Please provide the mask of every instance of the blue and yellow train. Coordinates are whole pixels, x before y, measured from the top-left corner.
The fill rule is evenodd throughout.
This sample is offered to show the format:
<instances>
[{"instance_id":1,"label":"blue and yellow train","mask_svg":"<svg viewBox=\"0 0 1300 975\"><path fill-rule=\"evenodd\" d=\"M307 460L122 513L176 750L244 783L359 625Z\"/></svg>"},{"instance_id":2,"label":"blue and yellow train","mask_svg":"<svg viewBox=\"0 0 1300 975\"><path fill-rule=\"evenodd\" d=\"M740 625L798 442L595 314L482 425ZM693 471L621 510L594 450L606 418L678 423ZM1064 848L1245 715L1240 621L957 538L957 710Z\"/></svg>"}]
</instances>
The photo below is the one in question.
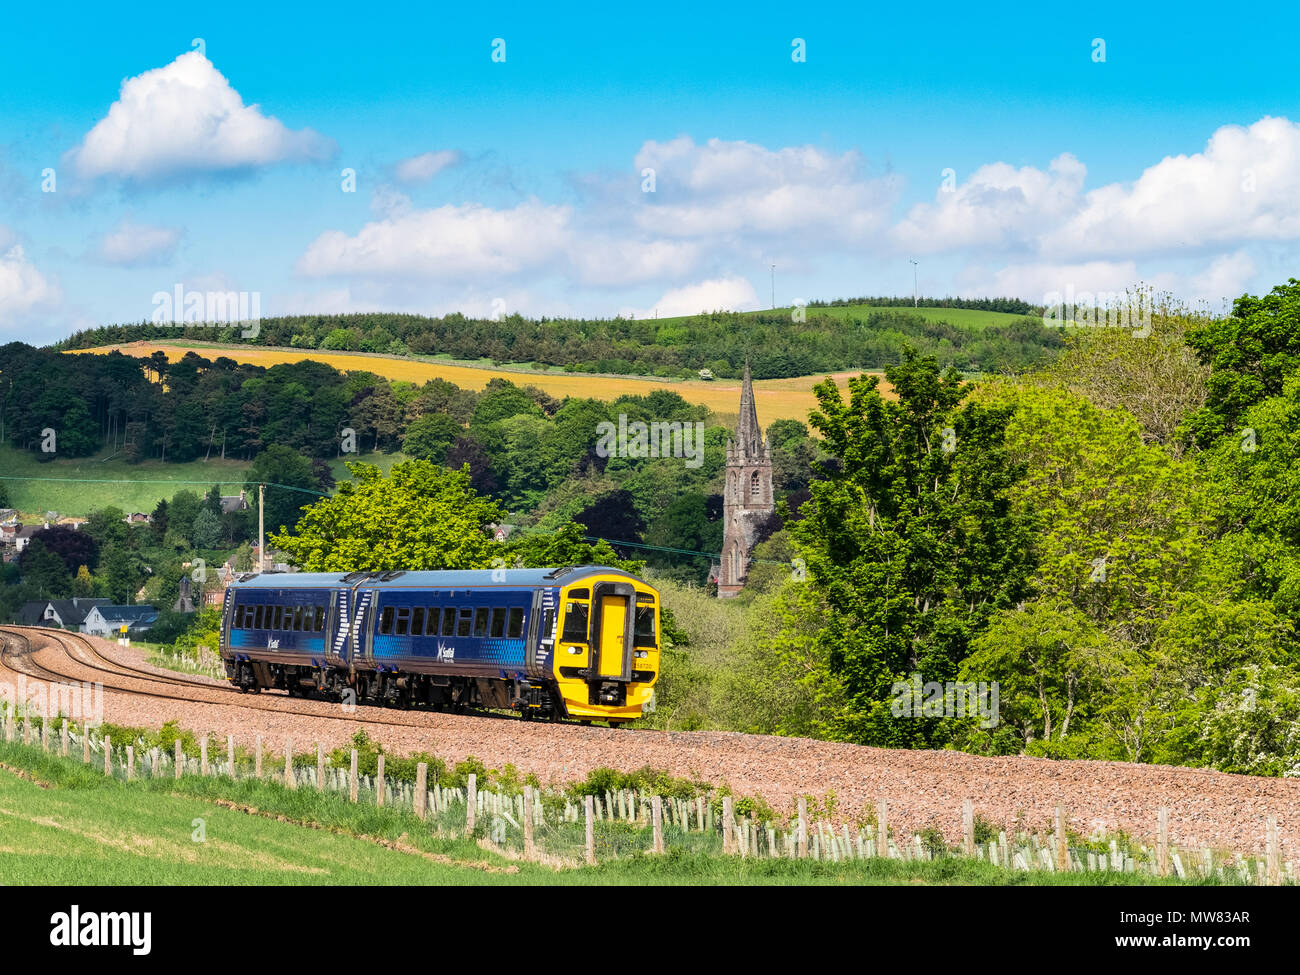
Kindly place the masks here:
<instances>
[{"instance_id":1,"label":"blue and yellow train","mask_svg":"<svg viewBox=\"0 0 1300 975\"><path fill-rule=\"evenodd\" d=\"M220 652L230 681L247 693L282 688L292 696L312 696L359 704L424 705L458 711L473 708L513 709L527 717L608 721L613 727L639 717L651 701L660 663L659 594L649 583L620 570L599 565L550 569L354 572L346 574L265 572L231 584L224 595Z\"/></svg>"}]
</instances>

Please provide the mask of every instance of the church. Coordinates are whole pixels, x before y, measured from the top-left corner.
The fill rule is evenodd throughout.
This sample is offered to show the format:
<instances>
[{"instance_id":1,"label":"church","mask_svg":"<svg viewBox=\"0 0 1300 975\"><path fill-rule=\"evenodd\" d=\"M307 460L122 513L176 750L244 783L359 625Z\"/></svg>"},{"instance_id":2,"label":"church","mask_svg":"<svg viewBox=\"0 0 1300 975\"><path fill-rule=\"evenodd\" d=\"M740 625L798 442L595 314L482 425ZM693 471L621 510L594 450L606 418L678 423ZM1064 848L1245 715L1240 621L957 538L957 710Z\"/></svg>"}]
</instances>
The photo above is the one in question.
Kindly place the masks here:
<instances>
[{"instance_id":1,"label":"church","mask_svg":"<svg viewBox=\"0 0 1300 975\"><path fill-rule=\"evenodd\" d=\"M734 440L728 440L726 451L726 476L724 490L724 534L720 565L717 574L717 594L719 598L732 598L740 592L748 575L749 563L759 527L774 510L772 468L769 445L765 440L758 422L749 365L746 361L741 394L739 419Z\"/></svg>"}]
</instances>

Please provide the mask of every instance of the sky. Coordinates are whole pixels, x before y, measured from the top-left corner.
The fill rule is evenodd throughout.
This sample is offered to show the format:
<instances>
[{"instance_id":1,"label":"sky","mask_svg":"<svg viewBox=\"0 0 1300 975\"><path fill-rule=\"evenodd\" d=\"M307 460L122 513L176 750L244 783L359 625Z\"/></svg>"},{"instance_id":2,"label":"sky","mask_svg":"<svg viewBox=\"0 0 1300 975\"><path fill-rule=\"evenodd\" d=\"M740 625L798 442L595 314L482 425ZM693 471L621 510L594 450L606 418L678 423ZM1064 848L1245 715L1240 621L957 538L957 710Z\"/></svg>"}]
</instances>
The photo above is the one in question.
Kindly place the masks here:
<instances>
[{"instance_id":1,"label":"sky","mask_svg":"<svg viewBox=\"0 0 1300 975\"><path fill-rule=\"evenodd\" d=\"M673 315L866 295L911 295L960 296L1014 296L1029 300L1148 287L1216 312L1241 293L1262 293L1296 273L1300 227L1300 73L1293 68L1300 14L1256 5L1237 13L1191 3L1144 11L1131 2L1007 9L937 4L849 5L660 3L571 5L315 4L297 9L231 2L191 11L171 4L11 6L0 26L0 340L44 344L97 324L181 317L168 296L239 292L263 315L368 311L603 317Z\"/></svg>"}]
</instances>

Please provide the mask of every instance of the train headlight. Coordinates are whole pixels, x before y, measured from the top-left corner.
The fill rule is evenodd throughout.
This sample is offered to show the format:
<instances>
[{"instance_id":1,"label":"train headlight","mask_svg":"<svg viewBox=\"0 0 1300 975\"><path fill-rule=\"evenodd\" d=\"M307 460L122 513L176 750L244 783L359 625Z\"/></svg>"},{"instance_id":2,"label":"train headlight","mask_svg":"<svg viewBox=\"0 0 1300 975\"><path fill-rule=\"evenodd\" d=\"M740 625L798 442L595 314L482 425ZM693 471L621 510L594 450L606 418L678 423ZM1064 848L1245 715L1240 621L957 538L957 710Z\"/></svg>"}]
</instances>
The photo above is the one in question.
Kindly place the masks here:
<instances>
[{"instance_id":1,"label":"train headlight","mask_svg":"<svg viewBox=\"0 0 1300 975\"><path fill-rule=\"evenodd\" d=\"M648 656L648 652L644 650L640 650L635 652L635 657L639 659L645 658Z\"/></svg>"},{"instance_id":2,"label":"train headlight","mask_svg":"<svg viewBox=\"0 0 1300 975\"><path fill-rule=\"evenodd\" d=\"M575 646L571 646L567 648L569 653L573 655L579 655L583 652L582 648Z\"/></svg>"}]
</instances>

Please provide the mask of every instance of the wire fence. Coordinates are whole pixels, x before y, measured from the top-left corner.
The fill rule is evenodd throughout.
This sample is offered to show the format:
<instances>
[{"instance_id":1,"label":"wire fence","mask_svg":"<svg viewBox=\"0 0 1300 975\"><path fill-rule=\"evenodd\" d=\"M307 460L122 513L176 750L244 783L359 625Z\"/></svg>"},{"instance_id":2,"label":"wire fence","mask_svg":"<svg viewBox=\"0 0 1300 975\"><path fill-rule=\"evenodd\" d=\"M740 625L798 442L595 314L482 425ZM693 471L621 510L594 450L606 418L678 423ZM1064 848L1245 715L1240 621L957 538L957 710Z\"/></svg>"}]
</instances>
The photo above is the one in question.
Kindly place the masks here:
<instances>
[{"instance_id":1,"label":"wire fence","mask_svg":"<svg viewBox=\"0 0 1300 975\"><path fill-rule=\"evenodd\" d=\"M890 826L888 802L878 799L871 821L849 824L809 815L807 796L798 800L796 814L783 821L739 813L732 795L661 795L634 789L614 789L593 794L532 787L480 788L476 773L467 775L462 786L429 781L427 763L417 764L414 779L388 775L380 753L374 775L359 771L360 755L352 748L346 767L332 763L322 745L315 745L314 756L294 755L292 739L285 739L279 756L264 752L260 735L251 754L237 749L230 734L212 750L212 736L200 736L197 756L186 753L179 738L170 751L143 741L114 742L109 735L6 712L0 715L3 739L82 760L118 781L196 776L274 781L290 789L313 789L349 802L405 811L426 822L434 836L471 838L508 856L561 864L589 864L641 854L662 854L673 850L748 858L782 858L840 862L884 857L904 861L928 861L950 857L970 857L1012 870L1103 874L1121 872L1248 885L1294 884L1298 880L1292 860L1283 862L1276 816L1265 819L1265 855L1245 855L1170 841L1167 807L1158 809L1154 846L1119 837L1081 837L1066 830L1065 808L1058 805L1053 826L1045 830L996 831L976 816L972 800L962 803L962 841L952 845L935 829L905 835Z\"/></svg>"}]
</instances>

